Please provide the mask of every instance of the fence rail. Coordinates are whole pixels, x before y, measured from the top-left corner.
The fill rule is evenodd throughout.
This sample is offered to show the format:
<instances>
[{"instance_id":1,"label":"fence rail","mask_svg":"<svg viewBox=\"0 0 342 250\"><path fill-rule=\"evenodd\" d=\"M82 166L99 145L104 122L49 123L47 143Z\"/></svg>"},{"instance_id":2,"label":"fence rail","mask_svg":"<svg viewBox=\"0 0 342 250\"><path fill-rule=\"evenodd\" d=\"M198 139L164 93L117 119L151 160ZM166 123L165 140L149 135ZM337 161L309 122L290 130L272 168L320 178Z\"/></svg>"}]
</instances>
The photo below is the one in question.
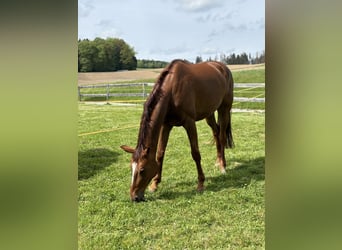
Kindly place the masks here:
<instances>
[{"instance_id":1,"label":"fence rail","mask_svg":"<svg viewBox=\"0 0 342 250\"><path fill-rule=\"evenodd\" d=\"M147 97L148 93L146 91L146 87L150 87L154 85L154 83L125 83L123 84L119 83L117 84L104 84L90 85L78 86L78 90L79 100L81 101L83 97L105 97L108 102L109 98L110 97ZM140 87L142 88L141 92L133 93L110 93L110 88L122 88L124 87ZM265 83L235 83L233 88L265 88ZM239 102L265 102L265 98L256 98L238 97L234 97L234 101ZM81 93L81 89L85 89L87 88L106 88L106 93Z\"/></svg>"}]
</instances>

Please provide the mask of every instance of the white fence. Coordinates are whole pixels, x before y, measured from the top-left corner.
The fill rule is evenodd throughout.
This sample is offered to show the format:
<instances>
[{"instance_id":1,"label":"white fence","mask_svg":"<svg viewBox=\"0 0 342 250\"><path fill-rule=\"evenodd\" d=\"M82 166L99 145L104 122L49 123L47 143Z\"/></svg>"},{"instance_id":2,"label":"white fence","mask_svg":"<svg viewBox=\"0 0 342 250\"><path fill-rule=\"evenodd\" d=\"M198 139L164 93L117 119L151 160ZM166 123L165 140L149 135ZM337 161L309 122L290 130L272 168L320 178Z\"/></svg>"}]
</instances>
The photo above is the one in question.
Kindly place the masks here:
<instances>
[{"instance_id":1,"label":"white fence","mask_svg":"<svg viewBox=\"0 0 342 250\"><path fill-rule=\"evenodd\" d=\"M131 83L123 84L117 83L119 84L102 84L92 85L78 86L78 90L79 100L81 101L83 97L106 97L106 100L109 100L109 97L142 97L144 98L148 96L146 89L147 86L153 86L155 83ZM122 88L124 87L141 87L141 91L134 93L111 93L110 90L112 88ZM258 88L264 88L266 83L235 83L233 88L251 88L249 89ZM255 97L253 98L241 97L234 97L234 101L239 102L265 102L265 98L259 98ZM105 88L107 93L81 93L81 89L85 89L88 88Z\"/></svg>"}]
</instances>

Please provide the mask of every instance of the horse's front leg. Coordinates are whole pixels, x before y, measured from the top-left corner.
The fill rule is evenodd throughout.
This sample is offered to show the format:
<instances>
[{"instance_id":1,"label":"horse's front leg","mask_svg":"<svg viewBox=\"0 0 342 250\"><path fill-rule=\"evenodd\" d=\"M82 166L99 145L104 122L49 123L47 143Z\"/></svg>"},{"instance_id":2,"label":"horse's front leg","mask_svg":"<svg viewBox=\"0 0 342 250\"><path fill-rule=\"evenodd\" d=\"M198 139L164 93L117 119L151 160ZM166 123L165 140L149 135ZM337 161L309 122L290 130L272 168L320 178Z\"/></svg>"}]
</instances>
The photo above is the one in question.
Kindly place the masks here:
<instances>
[{"instance_id":1,"label":"horse's front leg","mask_svg":"<svg viewBox=\"0 0 342 250\"><path fill-rule=\"evenodd\" d=\"M162 168L164 156L168 140L170 132L172 128L172 126L167 125L163 125L160 132L158 144L158 148L157 152L156 159L158 166L158 171L156 175L153 179L151 184L149 188L150 191L153 192L157 190L158 186L158 185L161 181L162 173Z\"/></svg>"},{"instance_id":2,"label":"horse's front leg","mask_svg":"<svg viewBox=\"0 0 342 250\"><path fill-rule=\"evenodd\" d=\"M192 120L188 120L184 125L185 130L186 129L188 137L190 142L191 150L192 157L196 164L198 175L198 185L197 190L199 191L203 191L205 178L201 165L201 156L199 151L198 142L197 131L195 123L196 122Z\"/></svg>"}]
</instances>

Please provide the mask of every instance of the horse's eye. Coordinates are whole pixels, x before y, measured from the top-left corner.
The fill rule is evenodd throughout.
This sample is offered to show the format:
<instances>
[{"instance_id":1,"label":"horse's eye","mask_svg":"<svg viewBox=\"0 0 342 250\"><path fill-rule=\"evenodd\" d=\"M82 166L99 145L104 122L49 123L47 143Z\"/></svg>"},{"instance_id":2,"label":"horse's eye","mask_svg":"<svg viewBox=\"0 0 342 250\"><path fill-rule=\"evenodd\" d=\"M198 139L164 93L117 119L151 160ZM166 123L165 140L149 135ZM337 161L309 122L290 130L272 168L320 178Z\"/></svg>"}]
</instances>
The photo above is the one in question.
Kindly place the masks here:
<instances>
[{"instance_id":1,"label":"horse's eye","mask_svg":"<svg viewBox=\"0 0 342 250\"><path fill-rule=\"evenodd\" d=\"M139 173L140 171L140 174L144 173L145 169L144 168L140 168Z\"/></svg>"}]
</instances>

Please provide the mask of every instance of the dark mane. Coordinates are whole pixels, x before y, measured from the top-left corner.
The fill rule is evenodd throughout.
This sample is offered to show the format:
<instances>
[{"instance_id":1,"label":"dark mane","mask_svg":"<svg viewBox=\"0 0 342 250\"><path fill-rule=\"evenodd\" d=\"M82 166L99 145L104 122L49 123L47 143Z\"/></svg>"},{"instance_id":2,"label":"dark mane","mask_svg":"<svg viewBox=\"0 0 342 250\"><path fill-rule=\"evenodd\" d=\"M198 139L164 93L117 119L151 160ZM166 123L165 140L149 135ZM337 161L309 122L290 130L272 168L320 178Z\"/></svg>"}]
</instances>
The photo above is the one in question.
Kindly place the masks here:
<instances>
[{"instance_id":1,"label":"dark mane","mask_svg":"<svg viewBox=\"0 0 342 250\"><path fill-rule=\"evenodd\" d=\"M137 161L142 151L142 150L147 147L144 145L144 141L150 128L150 123L152 114L156 106L163 95L162 87L165 79L168 74L169 74L171 69L174 65L175 64L179 62L183 62L188 63L188 62L178 59L176 59L171 62L160 74L154 86L152 91L144 105L144 109L141 120L139 133L137 147L134 155L133 158L134 161Z\"/></svg>"}]
</instances>

